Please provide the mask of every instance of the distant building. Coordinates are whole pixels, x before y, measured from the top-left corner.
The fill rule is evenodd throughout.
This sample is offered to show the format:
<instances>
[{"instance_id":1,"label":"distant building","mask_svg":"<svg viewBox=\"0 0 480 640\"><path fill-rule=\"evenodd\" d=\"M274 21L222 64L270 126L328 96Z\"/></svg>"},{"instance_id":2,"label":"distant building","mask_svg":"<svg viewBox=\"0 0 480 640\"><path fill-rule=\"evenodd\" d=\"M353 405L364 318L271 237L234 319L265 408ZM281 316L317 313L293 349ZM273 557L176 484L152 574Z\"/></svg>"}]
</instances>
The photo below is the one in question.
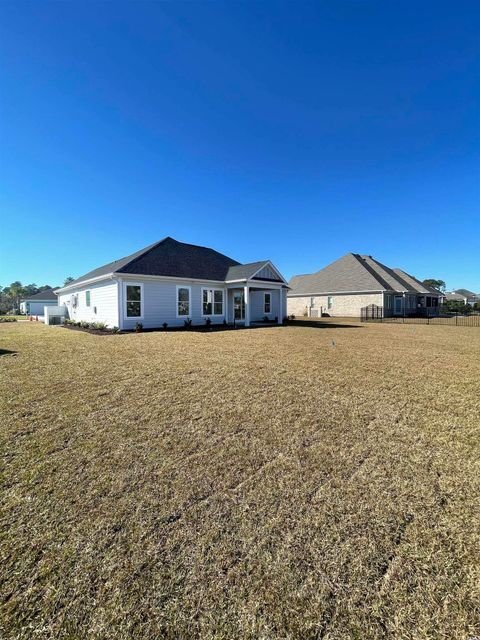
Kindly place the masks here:
<instances>
[{"instance_id":1,"label":"distant building","mask_svg":"<svg viewBox=\"0 0 480 640\"><path fill-rule=\"evenodd\" d=\"M44 315L44 306L56 306L58 303L58 298L52 289L46 289L21 301L20 306L20 313L34 316L32 315Z\"/></svg>"},{"instance_id":2,"label":"distant building","mask_svg":"<svg viewBox=\"0 0 480 640\"><path fill-rule=\"evenodd\" d=\"M480 295L478 295L473 292L466 289L457 289L450 292L448 292L444 295L447 301L454 301L473 306L475 302L480 301Z\"/></svg>"}]
</instances>

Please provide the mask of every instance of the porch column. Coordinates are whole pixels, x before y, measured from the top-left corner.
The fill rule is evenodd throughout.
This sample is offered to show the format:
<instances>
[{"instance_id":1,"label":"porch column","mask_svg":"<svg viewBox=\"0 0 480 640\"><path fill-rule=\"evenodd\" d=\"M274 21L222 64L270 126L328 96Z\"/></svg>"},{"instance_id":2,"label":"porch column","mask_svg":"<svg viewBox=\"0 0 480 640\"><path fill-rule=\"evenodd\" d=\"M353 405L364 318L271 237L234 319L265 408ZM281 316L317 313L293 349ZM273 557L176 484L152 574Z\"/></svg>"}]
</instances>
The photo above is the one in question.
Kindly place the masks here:
<instances>
[{"instance_id":1,"label":"porch column","mask_svg":"<svg viewBox=\"0 0 480 640\"><path fill-rule=\"evenodd\" d=\"M278 324L282 324L283 322L283 290L284 289L280 288L279 293L279 305L278 320Z\"/></svg>"},{"instance_id":2,"label":"porch column","mask_svg":"<svg viewBox=\"0 0 480 640\"><path fill-rule=\"evenodd\" d=\"M250 325L250 316L249 295L249 286L245 284L244 289L244 294L245 316L245 327L249 327Z\"/></svg>"}]
</instances>

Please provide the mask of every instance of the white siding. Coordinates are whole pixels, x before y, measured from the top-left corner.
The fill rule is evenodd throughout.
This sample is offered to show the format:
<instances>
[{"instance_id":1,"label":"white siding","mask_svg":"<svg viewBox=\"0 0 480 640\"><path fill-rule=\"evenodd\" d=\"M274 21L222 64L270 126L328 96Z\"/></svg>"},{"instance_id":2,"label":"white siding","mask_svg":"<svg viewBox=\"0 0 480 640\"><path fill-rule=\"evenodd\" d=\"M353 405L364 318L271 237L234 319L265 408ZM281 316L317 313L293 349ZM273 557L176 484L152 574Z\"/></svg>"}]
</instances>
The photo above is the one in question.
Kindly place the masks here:
<instances>
[{"instance_id":1,"label":"white siding","mask_svg":"<svg viewBox=\"0 0 480 640\"><path fill-rule=\"evenodd\" d=\"M144 280L140 278L133 280L124 280L122 286L129 284L143 284L143 318L126 317L124 287L122 291L121 327L125 329L134 329L137 322L142 323L144 328L160 328L165 321L170 326L183 326L186 317L176 317L177 303L177 286L189 287L191 291L190 304L190 317L194 325L205 324L206 317L202 313L202 288L221 289L224 293L224 313L225 307L226 294L224 284L193 283L187 280L170 282L166 281ZM225 315L214 316L210 316L212 323L223 323Z\"/></svg>"},{"instance_id":2,"label":"white siding","mask_svg":"<svg viewBox=\"0 0 480 640\"><path fill-rule=\"evenodd\" d=\"M119 326L118 307L118 283L110 279L88 286L84 285L76 289L58 295L58 305L66 305L69 318L76 321L97 322L104 322L108 327ZM71 304L72 295L78 296L78 302L76 308ZM86 290L90 291L90 307L86 307Z\"/></svg>"},{"instance_id":3,"label":"white siding","mask_svg":"<svg viewBox=\"0 0 480 640\"><path fill-rule=\"evenodd\" d=\"M27 313L34 316L39 315L44 315L44 306L56 306L58 302L51 300L49 301L30 301L32 302L27 301L21 303L20 307L23 313Z\"/></svg>"},{"instance_id":4,"label":"white siding","mask_svg":"<svg viewBox=\"0 0 480 640\"><path fill-rule=\"evenodd\" d=\"M279 304L280 302L280 291L275 289L276 290L262 291L250 290L250 300L251 304L250 313L250 317L251 321L255 321L262 320L266 315L270 320L274 320L277 317L283 320L284 314L280 308ZM264 293L271 293L271 311L268 315L264 311Z\"/></svg>"}]
</instances>

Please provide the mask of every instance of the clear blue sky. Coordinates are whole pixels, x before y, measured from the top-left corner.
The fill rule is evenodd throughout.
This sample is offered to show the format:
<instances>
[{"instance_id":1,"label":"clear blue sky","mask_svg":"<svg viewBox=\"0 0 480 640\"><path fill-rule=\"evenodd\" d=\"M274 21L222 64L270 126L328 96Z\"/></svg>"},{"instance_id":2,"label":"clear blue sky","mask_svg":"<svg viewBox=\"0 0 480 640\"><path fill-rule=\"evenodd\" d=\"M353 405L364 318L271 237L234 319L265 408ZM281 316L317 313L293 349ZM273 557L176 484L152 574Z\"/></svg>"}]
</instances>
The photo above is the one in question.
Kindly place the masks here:
<instances>
[{"instance_id":1,"label":"clear blue sky","mask_svg":"<svg viewBox=\"0 0 480 640\"><path fill-rule=\"evenodd\" d=\"M0 6L0 155L0 285L14 281L56 284L169 235L187 242L208 245L243 262L270 257L286 276L320 269L348 251L367 253L420 277L442 277L450 288L463 286L480 292L479 124L480 88L480 2L427 1L203 2L1 2Z\"/></svg>"}]
</instances>

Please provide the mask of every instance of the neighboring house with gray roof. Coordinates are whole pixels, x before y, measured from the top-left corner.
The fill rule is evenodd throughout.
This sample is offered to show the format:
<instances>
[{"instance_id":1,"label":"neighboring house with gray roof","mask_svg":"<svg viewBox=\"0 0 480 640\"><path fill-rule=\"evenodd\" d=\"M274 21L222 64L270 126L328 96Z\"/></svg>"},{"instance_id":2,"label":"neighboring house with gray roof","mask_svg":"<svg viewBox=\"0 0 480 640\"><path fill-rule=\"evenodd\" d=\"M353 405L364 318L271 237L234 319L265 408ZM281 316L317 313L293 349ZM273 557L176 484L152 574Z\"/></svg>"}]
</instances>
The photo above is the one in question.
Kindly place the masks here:
<instances>
[{"instance_id":1,"label":"neighboring house with gray roof","mask_svg":"<svg viewBox=\"0 0 480 640\"><path fill-rule=\"evenodd\" d=\"M57 296L53 289L46 289L21 301L20 306L20 313L35 316L44 316L44 306L57 306Z\"/></svg>"},{"instance_id":2,"label":"neighboring house with gray roof","mask_svg":"<svg viewBox=\"0 0 480 640\"><path fill-rule=\"evenodd\" d=\"M475 302L480 301L480 296L471 291L461 288L463 289L456 289L451 292L447 292L445 295L446 301L453 301L473 306Z\"/></svg>"},{"instance_id":3,"label":"neighboring house with gray roof","mask_svg":"<svg viewBox=\"0 0 480 640\"><path fill-rule=\"evenodd\" d=\"M388 267L370 256L351 253L347 254L315 273L295 276L290 280L287 306L289 315L307 315L311 317L319 317L324 313L330 316L345 317L360 317L362 308L372 304L383 307L386 316L401 315L412 315L419 312L436 313L442 295L439 291L426 286L414 277L400 269Z\"/></svg>"},{"instance_id":4,"label":"neighboring house with gray roof","mask_svg":"<svg viewBox=\"0 0 480 640\"><path fill-rule=\"evenodd\" d=\"M208 317L212 323L235 322L247 326L264 318L281 323L286 314L286 301L287 283L276 267L268 260L242 264L210 248L180 242L167 236L162 240L132 254L91 271L56 291L59 305L65 306L69 318L77 321L100 322L126 330L134 328L138 322L145 328L158 328L165 322L170 326L183 326L188 318L195 324L205 324Z\"/></svg>"}]
</instances>

